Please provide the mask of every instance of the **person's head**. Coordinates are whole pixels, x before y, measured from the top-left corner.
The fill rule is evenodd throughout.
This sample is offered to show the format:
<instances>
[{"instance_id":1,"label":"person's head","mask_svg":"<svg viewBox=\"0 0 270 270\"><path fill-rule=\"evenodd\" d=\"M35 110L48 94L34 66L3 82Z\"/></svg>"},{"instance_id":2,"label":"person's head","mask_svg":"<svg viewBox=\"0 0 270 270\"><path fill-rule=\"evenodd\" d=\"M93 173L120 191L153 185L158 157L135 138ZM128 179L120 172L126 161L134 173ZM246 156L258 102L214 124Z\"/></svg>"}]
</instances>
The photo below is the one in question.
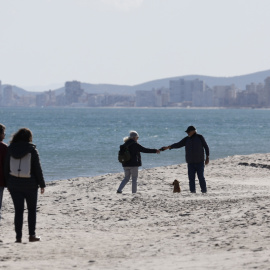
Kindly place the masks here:
<instances>
[{"instance_id":1,"label":"person's head","mask_svg":"<svg viewBox=\"0 0 270 270\"><path fill-rule=\"evenodd\" d=\"M5 131L6 127L2 124L0 122L0 141L3 141L5 137Z\"/></svg>"},{"instance_id":2,"label":"person's head","mask_svg":"<svg viewBox=\"0 0 270 270\"><path fill-rule=\"evenodd\" d=\"M129 134L129 136L124 138L123 141L124 139L124 143L125 142L130 139L132 139L136 141L139 139L139 134L135 131L130 131Z\"/></svg>"},{"instance_id":3,"label":"person's head","mask_svg":"<svg viewBox=\"0 0 270 270\"><path fill-rule=\"evenodd\" d=\"M27 128L22 128L20 129L14 134L13 135L10 143L23 142L32 142L32 136L33 138L31 130Z\"/></svg>"},{"instance_id":4,"label":"person's head","mask_svg":"<svg viewBox=\"0 0 270 270\"><path fill-rule=\"evenodd\" d=\"M189 126L185 132L187 133L189 137L190 137L197 132L195 127L193 126Z\"/></svg>"},{"instance_id":5,"label":"person's head","mask_svg":"<svg viewBox=\"0 0 270 270\"><path fill-rule=\"evenodd\" d=\"M139 138L139 134L135 131L130 131L129 138L133 139L137 141Z\"/></svg>"}]
</instances>

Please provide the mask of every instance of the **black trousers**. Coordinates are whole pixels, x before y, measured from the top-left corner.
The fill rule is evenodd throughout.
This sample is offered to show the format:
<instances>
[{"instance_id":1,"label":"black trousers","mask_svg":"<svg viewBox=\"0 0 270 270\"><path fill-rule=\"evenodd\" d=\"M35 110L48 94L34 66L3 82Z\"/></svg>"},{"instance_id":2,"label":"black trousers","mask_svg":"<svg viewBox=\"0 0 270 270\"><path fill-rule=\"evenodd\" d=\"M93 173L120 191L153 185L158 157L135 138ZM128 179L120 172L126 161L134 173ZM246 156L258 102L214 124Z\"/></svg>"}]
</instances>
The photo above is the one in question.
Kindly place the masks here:
<instances>
[{"instance_id":1,"label":"black trousers","mask_svg":"<svg viewBox=\"0 0 270 270\"><path fill-rule=\"evenodd\" d=\"M189 181L190 191L192 192L196 192L195 180L196 174L197 174L199 181L200 186L201 188L201 192L207 192L206 181L205 182L204 171L204 166L205 168L204 162L200 162L202 163L188 163L188 171Z\"/></svg>"},{"instance_id":2,"label":"black trousers","mask_svg":"<svg viewBox=\"0 0 270 270\"><path fill-rule=\"evenodd\" d=\"M38 189L23 190L23 191L16 189L9 189L13 202L15 210L15 216L14 220L16 236L16 239L21 239L22 237L23 218L24 210L24 201L26 201L28 212L28 223L29 235L35 235L36 223L36 211L37 207Z\"/></svg>"}]
</instances>

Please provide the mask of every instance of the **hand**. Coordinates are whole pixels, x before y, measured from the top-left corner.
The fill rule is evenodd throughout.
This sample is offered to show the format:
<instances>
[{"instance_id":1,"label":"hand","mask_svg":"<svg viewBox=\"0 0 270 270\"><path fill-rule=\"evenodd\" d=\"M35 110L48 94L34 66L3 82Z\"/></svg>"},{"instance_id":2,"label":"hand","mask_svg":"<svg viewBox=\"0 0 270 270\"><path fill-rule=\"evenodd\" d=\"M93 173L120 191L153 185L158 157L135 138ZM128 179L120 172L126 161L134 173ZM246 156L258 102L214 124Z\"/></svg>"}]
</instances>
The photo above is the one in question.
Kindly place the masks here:
<instances>
[{"instance_id":1,"label":"hand","mask_svg":"<svg viewBox=\"0 0 270 270\"><path fill-rule=\"evenodd\" d=\"M210 164L209 163L209 157L206 157L205 164L206 165Z\"/></svg>"},{"instance_id":2,"label":"hand","mask_svg":"<svg viewBox=\"0 0 270 270\"><path fill-rule=\"evenodd\" d=\"M157 154L160 154L160 150L158 148L156 151Z\"/></svg>"},{"instance_id":3,"label":"hand","mask_svg":"<svg viewBox=\"0 0 270 270\"><path fill-rule=\"evenodd\" d=\"M164 151L170 148L170 146L168 146L164 147L166 146L163 147L159 150Z\"/></svg>"},{"instance_id":4,"label":"hand","mask_svg":"<svg viewBox=\"0 0 270 270\"><path fill-rule=\"evenodd\" d=\"M45 190L45 188L41 188L41 194L44 194Z\"/></svg>"}]
</instances>

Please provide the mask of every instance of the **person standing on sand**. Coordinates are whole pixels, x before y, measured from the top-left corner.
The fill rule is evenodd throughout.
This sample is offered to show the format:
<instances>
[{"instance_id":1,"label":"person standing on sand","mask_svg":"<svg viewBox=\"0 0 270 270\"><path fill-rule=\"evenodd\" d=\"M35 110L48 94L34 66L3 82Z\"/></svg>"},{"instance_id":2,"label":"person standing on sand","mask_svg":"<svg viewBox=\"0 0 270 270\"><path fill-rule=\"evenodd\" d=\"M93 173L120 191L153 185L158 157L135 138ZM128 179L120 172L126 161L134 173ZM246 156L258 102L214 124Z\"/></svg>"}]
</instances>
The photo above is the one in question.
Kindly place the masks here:
<instances>
[{"instance_id":1,"label":"person standing on sand","mask_svg":"<svg viewBox=\"0 0 270 270\"><path fill-rule=\"evenodd\" d=\"M32 132L27 128L20 128L13 136L9 146L5 162L4 171L8 189L12 198L15 210L15 218L14 220L16 236L16 243L22 243L22 237L23 217L24 209L24 201L26 201L28 212L28 219L29 241L30 242L40 241L40 237L37 237L35 233L36 227L36 215L38 192L38 188L41 187L41 194L43 194L45 190L45 183L43 175L38 152L35 145L32 142Z\"/></svg>"},{"instance_id":2,"label":"person standing on sand","mask_svg":"<svg viewBox=\"0 0 270 270\"><path fill-rule=\"evenodd\" d=\"M203 136L197 133L195 126L189 126L185 132L189 135L187 136L177 143L170 145L171 146L162 147L162 150L173 149L181 148L185 146L186 158L188 169L189 185L191 193L196 193L195 179L196 173L198 177L201 190L202 193L206 193L207 191L206 183L204 175L204 166L209 163L209 148ZM205 158L205 154L206 152L206 160ZM205 153L204 152L205 149Z\"/></svg>"},{"instance_id":3,"label":"person standing on sand","mask_svg":"<svg viewBox=\"0 0 270 270\"><path fill-rule=\"evenodd\" d=\"M6 185L4 177L4 163L7 151L7 146L3 141L5 137L5 126L2 124L0 124L0 221L1 219L1 211L3 195L4 189Z\"/></svg>"},{"instance_id":4,"label":"person standing on sand","mask_svg":"<svg viewBox=\"0 0 270 270\"><path fill-rule=\"evenodd\" d=\"M122 164L124 170L125 176L119 187L117 191L117 193L122 193L123 189L130 179L131 176L132 178L132 193L136 193L137 191L137 186L138 170L139 166L142 166L142 164L140 152L147 153L155 153L159 154L160 150L156 149L152 149L146 148L141 145L137 142L139 138L139 134L135 131L130 131L129 137L125 137L124 140L125 144L123 145L128 146L130 154L131 154L131 159L125 163Z\"/></svg>"}]
</instances>

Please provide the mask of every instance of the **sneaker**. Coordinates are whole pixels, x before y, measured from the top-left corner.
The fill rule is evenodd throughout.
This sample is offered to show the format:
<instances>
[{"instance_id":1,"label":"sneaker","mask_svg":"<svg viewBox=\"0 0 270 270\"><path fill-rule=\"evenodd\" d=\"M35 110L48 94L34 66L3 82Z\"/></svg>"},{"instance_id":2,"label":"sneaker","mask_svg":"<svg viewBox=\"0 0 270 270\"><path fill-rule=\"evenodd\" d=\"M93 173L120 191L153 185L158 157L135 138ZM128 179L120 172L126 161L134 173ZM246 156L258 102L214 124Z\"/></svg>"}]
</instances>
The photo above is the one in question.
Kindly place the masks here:
<instances>
[{"instance_id":1,"label":"sneaker","mask_svg":"<svg viewBox=\"0 0 270 270\"><path fill-rule=\"evenodd\" d=\"M118 190L117 190L116 194L117 193L121 194L123 192Z\"/></svg>"},{"instance_id":2,"label":"sneaker","mask_svg":"<svg viewBox=\"0 0 270 270\"><path fill-rule=\"evenodd\" d=\"M204 192L204 194L208 192L206 191L202 191L203 194Z\"/></svg>"},{"instance_id":3,"label":"sneaker","mask_svg":"<svg viewBox=\"0 0 270 270\"><path fill-rule=\"evenodd\" d=\"M196 193L196 191L192 191L189 193Z\"/></svg>"},{"instance_id":4,"label":"sneaker","mask_svg":"<svg viewBox=\"0 0 270 270\"><path fill-rule=\"evenodd\" d=\"M15 243L22 243L22 241L19 237L18 239L16 239Z\"/></svg>"}]
</instances>

